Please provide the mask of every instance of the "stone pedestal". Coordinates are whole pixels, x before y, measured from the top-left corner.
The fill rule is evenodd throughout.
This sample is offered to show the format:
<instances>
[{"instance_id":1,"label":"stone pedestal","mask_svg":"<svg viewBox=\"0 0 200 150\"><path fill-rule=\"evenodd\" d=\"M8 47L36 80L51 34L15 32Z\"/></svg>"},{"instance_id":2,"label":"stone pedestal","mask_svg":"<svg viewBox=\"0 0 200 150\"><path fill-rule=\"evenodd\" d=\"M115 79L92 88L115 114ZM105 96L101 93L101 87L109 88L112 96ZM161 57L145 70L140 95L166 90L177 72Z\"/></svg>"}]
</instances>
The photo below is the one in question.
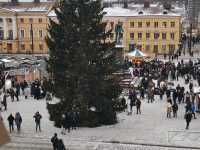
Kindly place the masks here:
<instances>
[{"instance_id":1,"label":"stone pedestal","mask_svg":"<svg viewBox=\"0 0 200 150\"><path fill-rule=\"evenodd\" d=\"M0 120L0 146L2 146L4 144L8 143L10 140L8 133L3 123L4 122Z\"/></svg>"}]
</instances>

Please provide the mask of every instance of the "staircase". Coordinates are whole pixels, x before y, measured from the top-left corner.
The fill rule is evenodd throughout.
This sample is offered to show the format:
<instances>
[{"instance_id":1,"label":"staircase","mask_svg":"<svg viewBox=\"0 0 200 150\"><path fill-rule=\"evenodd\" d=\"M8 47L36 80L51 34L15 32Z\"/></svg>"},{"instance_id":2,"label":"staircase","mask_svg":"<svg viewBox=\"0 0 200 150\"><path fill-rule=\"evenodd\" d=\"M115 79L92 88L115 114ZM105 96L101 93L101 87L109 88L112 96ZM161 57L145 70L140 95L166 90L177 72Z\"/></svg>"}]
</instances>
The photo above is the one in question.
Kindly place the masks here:
<instances>
[{"instance_id":1,"label":"staircase","mask_svg":"<svg viewBox=\"0 0 200 150\"><path fill-rule=\"evenodd\" d=\"M119 71L115 73L114 74L118 76L120 79L120 83L119 83L121 87L125 89L130 88L130 85L133 79L132 78L128 70L122 70L120 71Z\"/></svg>"},{"instance_id":2,"label":"staircase","mask_svg":"<svg viewBox=\"0 0 200 150\"><path fill-rule=\"evenodd\" d=\"M195 150L200 148L184 147L180 147L165 145L148 144L142 143L141 144L137 143L122 143L115 141L111 142L97 141L88 141L89 137L87 139L87 137L83 139L79 137L66 137L66 139L63 139L64 142L67 150L184 150ZM1 147L0 146L0 150L53 150L52 145L49 137L39 136L40 135L22 134L14 134L16 135L12 135L10 143Z\"/></svg>"}]
</instances>

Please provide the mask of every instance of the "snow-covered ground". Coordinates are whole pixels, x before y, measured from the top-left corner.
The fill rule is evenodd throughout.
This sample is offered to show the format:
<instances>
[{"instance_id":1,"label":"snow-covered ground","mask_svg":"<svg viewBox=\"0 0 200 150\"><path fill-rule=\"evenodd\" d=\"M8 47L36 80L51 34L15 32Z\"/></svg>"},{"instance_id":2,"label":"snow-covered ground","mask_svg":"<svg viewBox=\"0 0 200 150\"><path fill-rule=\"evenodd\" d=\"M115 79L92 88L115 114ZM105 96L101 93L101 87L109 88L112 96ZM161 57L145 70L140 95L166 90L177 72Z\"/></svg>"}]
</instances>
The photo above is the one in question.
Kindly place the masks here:
<instances>
[{"instance_id":1,"label":"snow-covered ground","mask_svg":"<svg viewBox=\"0 0 200 150\"><path fill-rule=\"evenodd\" d=\"M149 149L151 148L149 146L145 146L142 144L146 144L155 145L151 149L154 150L160 149L161 150L167 150L168 148L162 146L168 145L192 147L198 147L200 150L200 115L197 113L197 119L192 120L190 128L187 132L185 129L184 110L184 104L179 105L178 118L167 119L165 109L166 111L166 97L161 101L157 96L155 103L146 103L146 99L143 100L142 105L142 115L136 115L135 111L131 116L127 116L126 112L118 113L118 119L119 123L109 126L103 126L95 128L80 128L65 135L60 134L60 129L53 126L53 122L49 121L49 116L46 108L46 104L45 100L41 100L37 101L32 98L26 100L21 95L20 102L8 102L8 111L2 113L6 127L8 128L7 116L11 113L20 112L23 120L22 125L22 130L20 134L15 132L11 134L12 142L5 147L1 147L2 150L14 149L18 150L22 149L26 150L51 149L50 139L55 132L58 132L59 137L63 139L65 144L69 149L84 150L116 150ZM42 128L42 133L35 133L35 124L33 116L36 111L39 111L43 116L41 124ZM185 83L182 81L179 82L183 85Z\"/></svg>"}]
</instances>

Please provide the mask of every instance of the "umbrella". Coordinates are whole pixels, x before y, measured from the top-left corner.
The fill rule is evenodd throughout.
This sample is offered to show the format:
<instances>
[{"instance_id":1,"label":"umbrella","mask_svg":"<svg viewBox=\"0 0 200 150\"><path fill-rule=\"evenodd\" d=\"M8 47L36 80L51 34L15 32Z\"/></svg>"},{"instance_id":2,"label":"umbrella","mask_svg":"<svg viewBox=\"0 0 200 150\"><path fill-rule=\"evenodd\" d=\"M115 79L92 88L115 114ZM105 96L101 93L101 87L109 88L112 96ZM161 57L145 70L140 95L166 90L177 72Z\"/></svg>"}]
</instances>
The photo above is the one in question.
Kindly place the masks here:
<instances>
[{"instance_id":1,"label":"umbrella","mask_svg":"<svg viewBox=\"0 0 200 150\"><path fill-rule=\"evenodd\" d=\"M137 49L135 49L135 50L128 53L127 56L132 57L146 57L146 54L145 54L141 51Z\"/></svg>"}]
</instances>

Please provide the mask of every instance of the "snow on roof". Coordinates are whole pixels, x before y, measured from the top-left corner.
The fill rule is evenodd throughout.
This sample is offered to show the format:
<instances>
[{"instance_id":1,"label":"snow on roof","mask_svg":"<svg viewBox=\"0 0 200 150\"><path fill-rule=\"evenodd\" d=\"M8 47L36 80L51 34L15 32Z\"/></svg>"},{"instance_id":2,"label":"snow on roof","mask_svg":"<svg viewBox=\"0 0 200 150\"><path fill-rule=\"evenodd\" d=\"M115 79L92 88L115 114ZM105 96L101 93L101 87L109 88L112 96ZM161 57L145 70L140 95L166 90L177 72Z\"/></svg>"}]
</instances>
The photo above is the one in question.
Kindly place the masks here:
<instances>
[{"instance_id":1,"label":"snow on roof","mask_svg":"<svg viewBox=\"0 0 200 150\"><path fill-rule=\"evenodd\" d=\"M17 8L19 7L15 8L12 8L10 9L16 12L44 12L48 11L48 7L42 6L40 7L31 7L29 8L25 7Z\"/></svg>"},{"instance_id":2,"label":"snow on roof","mask_svg":"<svg viewBox=\"0 0 200 150\"><path fill-rule=\"evenodd\" d=\"M48 13L48 17L56 17L56 14L54 10L53 10Z\"/></svg>"},{"instance_id":3,"label":"snow on roof","mask_svg":"<svg viewBox=\"0 0 200 150\"><path fill-rule=\"evenodd\" d=\"M146 9L138 10L140 9L135 10L127 9L119 7L113 7L109 8L105 8L104 10L107 14L104 16L110 17L108 16L113 17L111 16L116 17L120 17L127 16L125 17L134 16L159 16L157 15L162 16L180 16L179 14L175 14L170 12L164 13L166 14L162 13L165 11L154 12L150 10L152 9Z\"/></svg>"},{"instance_id":4,"label":"snow on roof","mask_svg":"<svg viewBox=\"0 0 200 150\"><path fill-rule=\"evenodd\" d=\"M161 11L155 10L157 11L150 9L127 9L120 7L111 7L107 8L104 8L104 12L106 12L106 17L120 17L127 16L125 17L138 16L153 16L151 15L156 16L181 16L180 14L176 14L171 12L166 11L166 10ZM55 11L53 10L48 13L48 17L56 17Z\"/></svg>"}]
</instances>

